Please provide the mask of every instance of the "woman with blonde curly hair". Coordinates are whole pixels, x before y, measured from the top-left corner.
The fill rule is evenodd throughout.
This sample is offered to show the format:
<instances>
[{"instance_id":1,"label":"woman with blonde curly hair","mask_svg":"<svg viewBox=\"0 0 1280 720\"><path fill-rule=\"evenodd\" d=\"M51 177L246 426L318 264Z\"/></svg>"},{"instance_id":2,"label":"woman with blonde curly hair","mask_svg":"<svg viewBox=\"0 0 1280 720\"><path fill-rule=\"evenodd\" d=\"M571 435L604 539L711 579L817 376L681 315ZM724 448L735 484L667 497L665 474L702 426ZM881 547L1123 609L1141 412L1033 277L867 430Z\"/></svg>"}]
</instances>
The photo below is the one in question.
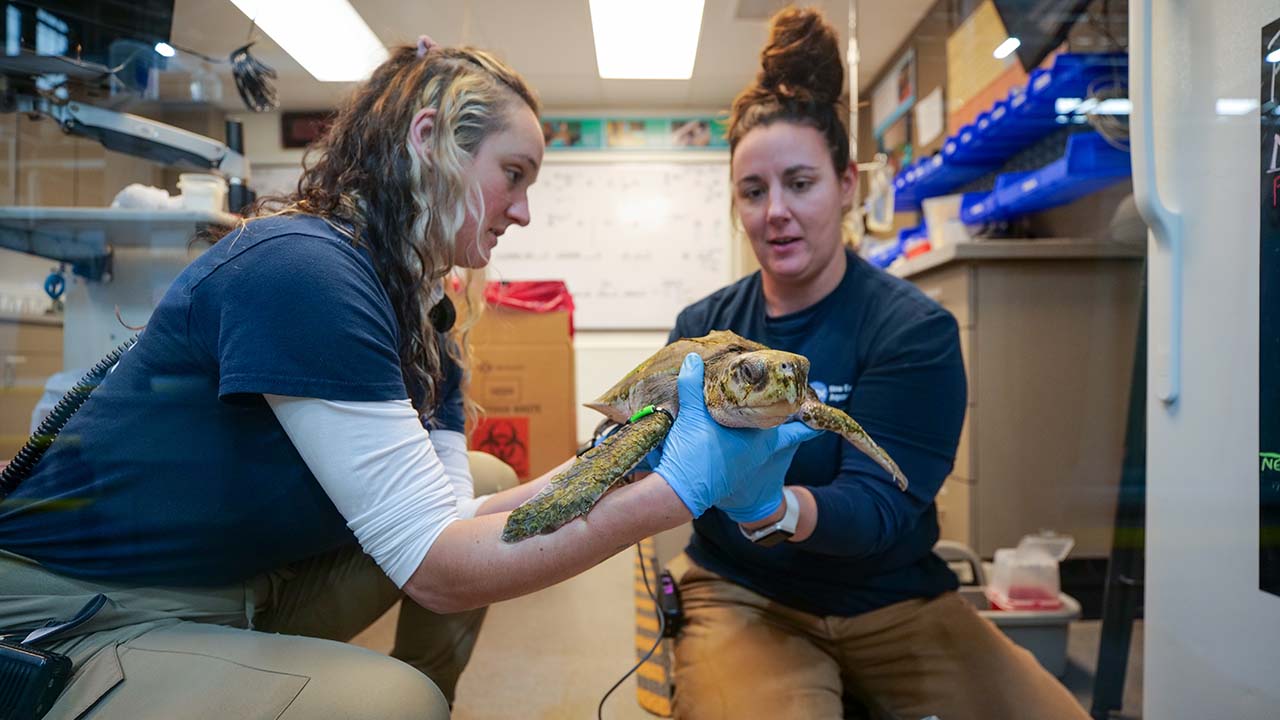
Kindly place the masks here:
<instances>
[{"instance_id":1,"label":"woman with blonde curly hair","mask_svg":"<svg viewBox=\"0 0 1280 720\"><path fill-rule=\"evenodd\" d=\"M482 268L507 227L530 222L527 194L544 156L537 100L519 75L483 50L441 47L422 37L417 47L399 47L341 108L292 196L265 201L183 272L164 296L139 339L69 423L40 462L0 505L0 636L21 640L30 629L80 617L43 635L39 646L70 656L76 673L49 717L446 717L453 682L470 652L482 606L549 586L593 566L643 537L679 525L717 505L748 519L781 501L782 475L772 468L812 432L792 424L770 430L729 430L712 423L701 401L701 361L687 360L680 377L682 406L653 475L605 496L589 517L514 545L500 541L507 512L545 485L547 477L493 496L474 498L463 430L464 344L446 334L451 322L441 283L453 267ZM418 668L343 643L404 596L396 654Z\"/></svg>"}]
</instances>

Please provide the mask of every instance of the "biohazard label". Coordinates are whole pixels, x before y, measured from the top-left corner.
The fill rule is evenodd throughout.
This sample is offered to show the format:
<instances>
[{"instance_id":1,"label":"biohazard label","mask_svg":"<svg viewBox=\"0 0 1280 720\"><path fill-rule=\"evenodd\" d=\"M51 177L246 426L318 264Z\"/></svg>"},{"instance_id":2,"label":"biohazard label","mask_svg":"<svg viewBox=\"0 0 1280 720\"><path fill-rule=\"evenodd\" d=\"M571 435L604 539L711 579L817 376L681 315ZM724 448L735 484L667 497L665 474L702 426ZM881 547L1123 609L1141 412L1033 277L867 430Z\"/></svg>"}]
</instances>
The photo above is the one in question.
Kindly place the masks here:
<instances>
[{"instance_id":1,"label":"biohazard label","mask_svg":"<svg viewBox=\"0 0 1280 720\"><path fill-rule=\"evenodd\" d=\"M521 480L529 479L530 470L529 451L530 444L529 425L529 417L502 417L486 416L479 421L471 437L470 449L490 454L505 462L513 468Z\"/></svg>"}]
</instances>

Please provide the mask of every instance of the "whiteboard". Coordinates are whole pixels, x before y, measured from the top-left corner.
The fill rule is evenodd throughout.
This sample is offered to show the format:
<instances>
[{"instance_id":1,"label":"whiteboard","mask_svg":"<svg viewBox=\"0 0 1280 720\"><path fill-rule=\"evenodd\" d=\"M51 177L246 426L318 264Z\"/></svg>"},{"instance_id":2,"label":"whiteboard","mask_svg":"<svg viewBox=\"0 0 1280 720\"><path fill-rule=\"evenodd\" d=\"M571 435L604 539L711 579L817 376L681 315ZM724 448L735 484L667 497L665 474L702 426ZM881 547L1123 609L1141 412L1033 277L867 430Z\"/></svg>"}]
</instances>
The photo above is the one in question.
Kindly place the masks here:
<instances>
[{"instance_id":1,"label":"whiteboard","mask_svg":"<svg viewBox=\"0 0 1280 720\"><path fill-rule=\"evenodd\" d=\"M491 255L490 280L565 280L575 302L574 325L586 329L666 329L672 327L679 310L733 280L733 235L730 221L728 157L690 161L649 161L629 158L612 162L548 159L528 193L532 219L529 227L510 226Z\"/></svg>"}]
</instances>

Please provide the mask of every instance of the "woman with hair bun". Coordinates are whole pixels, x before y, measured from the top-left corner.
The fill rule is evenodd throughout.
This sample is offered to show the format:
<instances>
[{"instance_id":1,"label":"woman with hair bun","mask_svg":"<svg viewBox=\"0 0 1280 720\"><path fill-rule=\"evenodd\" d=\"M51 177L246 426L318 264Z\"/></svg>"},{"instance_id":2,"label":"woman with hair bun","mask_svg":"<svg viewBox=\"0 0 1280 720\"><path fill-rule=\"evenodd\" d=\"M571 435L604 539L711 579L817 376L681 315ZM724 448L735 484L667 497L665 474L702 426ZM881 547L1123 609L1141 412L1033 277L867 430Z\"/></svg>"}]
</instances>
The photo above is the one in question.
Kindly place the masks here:
<instances>
[{"instance_id":1,"label":"woman with hair bun","mask_svg":"<svg viewBox=\"0 0 1280 720\"><path fill-rule=\"evenodd\" d=\"M854 204L857 174L850 155L843 67L836 34L817 11L786 9L773 18L758 77L734 101L729 127L732 207L762 268L683 310L670 337L697 337L719 328L811 359L810 381L823 401L846 410L896 459L911 484L904 494L881 468L846 442L828 433L801 445L787 472L784 502L763 522L743 527L718 510L698 518L684 558L675 565L687 621L675 645L675 717L685 720L764 718L808 720L864 716L914 719L935 715L946 720L1009 718L1088 718L1077 702L1030 654L1012 643L956 593L958 579L931 550L940 536L934 497L952 468L966 405L966 383L955 318L911 285L866 264L843 240L843 219Z\"/></svg>"},{"instance_id":2,"label":"woman with hair bun","mask_svg":"<svg viewBox=\"0 0 1280 720\"><path fill-rule=\"evenodd\" d=\"M544 146L535 96L516 72L481 49L440 47L424 36L416 46L397 47L338 111L293 194L264 202L181 273L160 302L143 332L27 476L0 485L0 637L29 642L69 657L76 673L50 713L51 718L441 718L479 626L479 607L551 586L660 531L677 526L717 505L740 517L754 517L782 495L782 473L797 443L816 434L796 422L769 430L732 430L713 423L702 402L703 365L693 354L679 375L681 406L653 475L604 496L588 517L513 545L500 540L508 512L547 484L546 477L492 496L474 498L466 448L461 382L466 360L443 293L443 279L454 267L482 268L507 227L531 222L527 191L539 172ZM410 664L344 643L403 597L396 655Z\"/></svg>"}]
</instances>

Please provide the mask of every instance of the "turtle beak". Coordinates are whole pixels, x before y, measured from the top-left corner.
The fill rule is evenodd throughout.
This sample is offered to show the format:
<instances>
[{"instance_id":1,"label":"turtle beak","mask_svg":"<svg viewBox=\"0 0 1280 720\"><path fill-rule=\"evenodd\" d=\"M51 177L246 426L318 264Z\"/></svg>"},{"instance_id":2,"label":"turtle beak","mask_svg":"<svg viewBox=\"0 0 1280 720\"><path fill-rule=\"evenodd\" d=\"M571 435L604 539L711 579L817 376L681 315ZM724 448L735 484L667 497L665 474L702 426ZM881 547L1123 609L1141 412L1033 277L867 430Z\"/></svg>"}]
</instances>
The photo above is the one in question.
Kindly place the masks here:
<instances>
[{"instance_id":1,"label":"turtle beak","mask_svg":"<svg viewBox=\"0 0 1280 720\"><path fill-rule=\"evenodd\" d=\"M806 357L791 354L775 365L775 373L778 380L787 387L786 396L793 402L802 401L807 382L809 363Z\"/></svg>"}]
</instances>

